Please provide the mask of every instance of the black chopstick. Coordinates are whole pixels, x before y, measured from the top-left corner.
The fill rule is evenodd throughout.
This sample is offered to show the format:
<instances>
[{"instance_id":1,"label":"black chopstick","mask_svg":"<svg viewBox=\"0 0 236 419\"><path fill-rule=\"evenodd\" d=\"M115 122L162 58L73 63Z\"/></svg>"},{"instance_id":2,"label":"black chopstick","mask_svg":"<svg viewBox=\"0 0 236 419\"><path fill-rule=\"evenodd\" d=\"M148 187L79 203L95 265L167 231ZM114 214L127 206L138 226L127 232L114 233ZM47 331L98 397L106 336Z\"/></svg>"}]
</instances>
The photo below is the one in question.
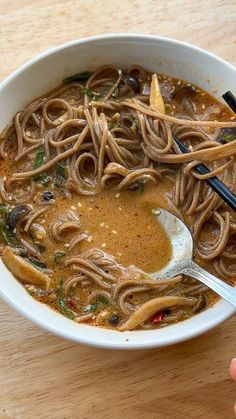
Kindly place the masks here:
<instances>
[{"instance_id":1,"label":"black chopstick","mask_svg":"<svg viewBox=\"0 0 236 419\"><path fill-rule=\"evenodd\" d=\"M213 178L205 179L205 182L225 201L232 209L236 211L236 195L232 192L230 190L220 179L216 177L211 177ZM210 173L210 171L207 166L204 165L204 164L200 164L196 166L195 165L194 169L197 173L202 174ZM188 153L189 149L173 134L173 137L181 152L184 153Z\"/></svg>"},{"instance_id":2,"label":"black chopstick","mask_svg":"<svg viewBox=\"0 0 236 419\"><path fill-rule=\"evenodd\" d=\"M228 105L233 111L236 115L236 98L231 91L227 91L226 93L222 95L222 97Z\"/></svg>"}]
</instances>

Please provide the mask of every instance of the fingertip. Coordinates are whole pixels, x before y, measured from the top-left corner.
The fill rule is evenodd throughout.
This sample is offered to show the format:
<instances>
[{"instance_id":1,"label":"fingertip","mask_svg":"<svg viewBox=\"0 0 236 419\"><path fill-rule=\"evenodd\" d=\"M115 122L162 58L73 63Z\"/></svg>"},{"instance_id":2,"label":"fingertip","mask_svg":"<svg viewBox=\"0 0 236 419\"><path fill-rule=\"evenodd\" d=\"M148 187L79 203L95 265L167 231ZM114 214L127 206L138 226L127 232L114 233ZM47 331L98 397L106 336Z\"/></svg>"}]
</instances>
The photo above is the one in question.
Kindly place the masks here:
<instances>
[{"instance_id":1,"label":"fingertip","mask_svg":"<svg viewBox=\"0 0 236 419\"><path fill-rule=\"evenodd\" d=\"M236 402L234 405L234 412L236 415Z\"/></svg>"},{"instance_id":2,"label":"fingertip","mask_svg":"<svg viewBox=\"0 0 236 419\"><path fill-rule=\"evenodd\" d=\"M230 372L231 378L236 381L236 358L233 358L231 361L229 370Z\"/></svg>"}]
</instances>

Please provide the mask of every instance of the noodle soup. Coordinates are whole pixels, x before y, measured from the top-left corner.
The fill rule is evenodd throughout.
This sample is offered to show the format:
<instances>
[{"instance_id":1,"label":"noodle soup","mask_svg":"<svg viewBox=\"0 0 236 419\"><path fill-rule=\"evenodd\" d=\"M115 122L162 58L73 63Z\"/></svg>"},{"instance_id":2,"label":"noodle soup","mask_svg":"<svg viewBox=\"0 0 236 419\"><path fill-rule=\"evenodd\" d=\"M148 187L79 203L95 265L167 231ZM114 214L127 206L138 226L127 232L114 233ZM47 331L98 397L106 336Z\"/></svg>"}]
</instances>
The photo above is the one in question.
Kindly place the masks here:
<instances>
[{"instance_id":1,"label":"noodle soup","mask_svg":"<svg viewBox=\"0 0 236 419\"><path fill-rule=\"evenodd\" d=\"M210 176L218 176L232 189L235 181L234 163L236 123L235 118L229 110L196 86L161 75L150 74L138 65L125 70L106 65L92 74L87 72L68 77L60 87L36 100L17 114L12 122L2 131L0 147L1 161L0 197L0 235L2 259L8 268L34 298L58 311L63 315L77 322L84 322L96 326L126 330L161 327L187 318L211 305L216 299L214 293L193 279L180 275L165 282L152 280L147 274L159 270L168 263L172 255L171 244L162 228L154 219L153 210L158 207L165 208L184 220L191 230L194 238L194 257L200 265L231 282L236 277L235 254L236 216L193 170L198 161L206 162L211 171ZM190 153L182 155L172 137L173 133L189 147ZM147 306L151 308L147 317Z\"/></svg>"}]
</instances>

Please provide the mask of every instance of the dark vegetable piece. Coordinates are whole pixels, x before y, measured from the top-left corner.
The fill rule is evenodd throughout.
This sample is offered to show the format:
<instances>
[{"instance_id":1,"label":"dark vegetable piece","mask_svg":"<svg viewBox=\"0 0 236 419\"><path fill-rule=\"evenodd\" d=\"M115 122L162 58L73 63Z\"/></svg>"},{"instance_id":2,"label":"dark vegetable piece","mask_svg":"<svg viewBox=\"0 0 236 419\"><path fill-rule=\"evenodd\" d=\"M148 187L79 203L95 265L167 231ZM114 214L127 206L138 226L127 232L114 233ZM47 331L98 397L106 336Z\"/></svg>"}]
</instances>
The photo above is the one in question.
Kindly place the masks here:
<instances>
[{"instance_id":1,"label":"dark vegetable piece","mask_svg":"<svg viewBox=\"0 0 236 419\"><path fill-rule=\"evenodd\" d=\"M42 172L33 176L33 181L46 185L51 181L51 177L46 174L47 173ZM36 169L40 167L44 164L45 158L45 151L43 150L39 150L36 155L35 161L34 164L33 169Z\"/></svg>"},{"instance_id":2,"label":"dark vegetable piece","mask_svg":"<svg viewBox=\"0 0 236 419\"><path fill-rule=\"evenodd\" d=\"M116 314L112 314L112 315L109 320L109 324L112 326L117 326L119 323L119 316Z\"/></svg>"},{"instance_id":3,"label":"dark vegetable piece","mask_svg":"<svg viewBox=\"0 0 236 419\"><path fill-rule=\"evenodd\" d=\"M122 80L129 89L134 93L139 93L141 89L140 83L138 78L135 75L131 74L127 74L122 77Z\"/></svg>"},{"instance_id":4,"label":"dark vegetable piece","mask_svg":"<svg viewBox=\"0 0 236 419\"><path fill-rule=\"evenodd\" d=\"M198 298L198 301L196 305L193 309L193 313L194 311L195 313L199 312L205 308L206 304L206 300L204 295L202 294L200 294Z\"/></svg>"},{"instance_id":5,"label":"dark vegetable piece","mask_svg":"<svg viewBox=\"0 0 236 419\"><path fill-rule=\"evenodd\" d=\"M63 280L61 279L59 283L59 287L57 293L57 303L59 311L66 317L72 320L75 318L75 313L66 306L63 296Z\"/></svg>"},{"instance_id":6,"label":"dark vegetable piece","mask_svg":"<svg viewBox=\"0 0 236 419\"><path fill-rule=\"evenodd\" d=\"M81 81L86 81L90 78L93 73L88 71L83 71L85 72L81 72L68 77L63 80L64 83L71 83Z\"/></svg>"},{"instance_id":7,"label":"dark vegetable piece","mask_svg":"<svg viewBox=\"0 0 236 419\"><path fill-rule=\"evenodd\" d=\"M30 211L30 207L27 205L23 204L17 206L11 210L9 212L6 218L6 224L9 228L14 229L19 221L23 218L22 217Z\"/></svg>"},{"instance_id":8,"label":"dark vegetable piece","mask_svg":"<svg viewBox=\"0 0 236 419\"><path fill-rule=\"evenodd\" d=\"M42 262L37 259L33 257L27 257L29 258L25 258L25 259L38 269L42 271L45 269L47 269L47 265L43 262Z\"/></svg>"},{"instance_id":9,"label":"dark vegetable piece","mask_svg":"<svg viewBox=\"0 0 236 419\"><path fill-rule=\"evenodd\" d=\"M46 191L42 193L42 199L46 201L49 201L54 199L54 195L53 192L49 191Z\"/></svg>"},{"instance_id":10,"label":"dark vegetable piece","mask_svg":"<svg viewBox=\"0 0 236 419\"><path fill-rule=\"evenodd\" d=\"M171 314L171 310L169 309L165 309L164 312L165 316L167 316Z\"/></svg>"},{"instance_id":11,"label":"dark vegetable piece","mask_svg":"<svg viewBox=\"0 0 236 419\"><path fill-rule=\"evenodd\" d=\"M151 317L150 321L152 324L156 324L160 322L164 319L165 315L163 311L160 311L156 313Z\"/></svg>"},{"instance_id":12,"label":"dark vegetable piece","mask_svg":"<svg viewBox=\"0 0 236 419\"><path fill-rule=\"evenodd\" d=\"M53 258L54 262L58 264L62 263L62 259L66 256L66 253L62 251L57 251L59 252L55 252L53 256Z\"/></svg>"}]
</instances>

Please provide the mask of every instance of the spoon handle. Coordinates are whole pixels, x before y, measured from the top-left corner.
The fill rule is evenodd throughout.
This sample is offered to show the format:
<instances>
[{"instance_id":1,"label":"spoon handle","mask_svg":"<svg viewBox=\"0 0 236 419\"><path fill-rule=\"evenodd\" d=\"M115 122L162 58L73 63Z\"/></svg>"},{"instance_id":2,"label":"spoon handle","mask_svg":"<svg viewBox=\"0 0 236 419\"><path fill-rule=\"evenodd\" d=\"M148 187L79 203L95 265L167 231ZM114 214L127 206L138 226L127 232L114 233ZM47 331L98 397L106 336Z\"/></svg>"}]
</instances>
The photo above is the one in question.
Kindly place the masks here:
<instances>
[{"instance_id":1,"label":"spoon handle","mask_svg":"<svg viewBox=\"0 0 236 419\"><path fill-rule=\"evenodd\" d=\"M236 289L203 269L198 265L192 261L191 261L189 265L187 267L183 269L182 273L183 273L192 277L198 280L206 285L215 292L236 308Z\"/></svg>"}]
</instances>

